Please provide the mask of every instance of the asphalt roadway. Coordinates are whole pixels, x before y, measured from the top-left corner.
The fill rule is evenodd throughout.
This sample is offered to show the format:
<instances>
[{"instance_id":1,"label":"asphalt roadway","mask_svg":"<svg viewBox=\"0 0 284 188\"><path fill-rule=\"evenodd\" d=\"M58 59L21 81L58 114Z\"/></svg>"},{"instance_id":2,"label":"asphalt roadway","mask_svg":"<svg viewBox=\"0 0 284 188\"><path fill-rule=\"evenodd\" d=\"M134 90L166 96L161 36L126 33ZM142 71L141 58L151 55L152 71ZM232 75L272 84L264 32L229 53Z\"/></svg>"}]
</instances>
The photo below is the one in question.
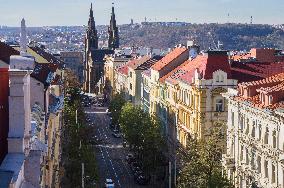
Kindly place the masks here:
<instances>
[{"instance_id":1,"label":"asphalt roadway","mask_svg":"<svg viewBox=\"0 0 284 188\"><path fill-rule=\"evenodd\" d=\"M133 175L131 171L130 166L126 161L125 158L128 153L127 149L122 147L122 142L123 142L122 138L115 138L112 134L112 130L109 128L110 118L106 113L107 107L93 107L89 108L86 108L86 113L93 123L95 134L99 141L94 147L95 150L97 163L98 165L99 181L96 186L98 188L103 188L105 185L105 181L107 177L113 180L115 184L115 188L138 188L143 187L148 188L154 186L141 186L135 183Z\"/></svg>"}]
</instances>

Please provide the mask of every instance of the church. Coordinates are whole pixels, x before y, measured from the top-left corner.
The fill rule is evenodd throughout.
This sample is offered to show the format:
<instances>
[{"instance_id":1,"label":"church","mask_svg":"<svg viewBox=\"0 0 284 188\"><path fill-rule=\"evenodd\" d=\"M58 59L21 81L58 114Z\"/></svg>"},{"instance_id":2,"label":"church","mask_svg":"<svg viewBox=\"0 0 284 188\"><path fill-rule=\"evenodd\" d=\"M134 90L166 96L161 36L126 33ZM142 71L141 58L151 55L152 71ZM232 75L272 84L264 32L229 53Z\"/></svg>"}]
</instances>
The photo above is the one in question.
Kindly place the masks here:
<instances>
[{"instance_id":1,"label":"church","mask_svg":"<svg viewBox=\"0 0 284 188\"><path fill-rule=\"evenodd\" d=\"M108 28L108 37L109 35L108 44L108 49L99 49L98 44L98 35L94 19L94 16L92 4L91 5L89 19L88 23L88 27L86 31L85 42L85 51L84 80L84 84L83 88L85 92L90 93L98 93L100 85L101 79L103 77L104 67L104 59L105 55L109 55L114 54L115 49L119 48L119 39L118 28L116 24L116 20L114 11L114 7L112 7L112 11L111 15L110 24Z\"/></svg>"}]
</instances>

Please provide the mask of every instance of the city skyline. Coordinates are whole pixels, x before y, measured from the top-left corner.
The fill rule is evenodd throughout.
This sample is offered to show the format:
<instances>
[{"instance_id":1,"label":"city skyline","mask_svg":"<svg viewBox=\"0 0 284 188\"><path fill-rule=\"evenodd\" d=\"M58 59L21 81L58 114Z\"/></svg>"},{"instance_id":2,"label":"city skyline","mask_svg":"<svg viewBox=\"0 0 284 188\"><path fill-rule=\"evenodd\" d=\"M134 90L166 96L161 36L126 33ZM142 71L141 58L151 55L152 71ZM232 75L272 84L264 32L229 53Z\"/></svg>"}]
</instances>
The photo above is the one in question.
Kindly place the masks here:
<instances>
[{"instance_id":1,"label":"city skyline","mask_svg":"<svg viewBox=\"0 0 284 188\"><path fill-rule=\"evenodd\" d=\"M253 17L253 23L262 24L283 24L282 18L284 17L283 9L284 5L280 0L267 1L261 0L252 0L248 2L244 0L235 1L233 0L215 0L214 2L207 0L200 1L192 0L187 0L167 1L157 0L153 2L149 0L145 0L141 2L134 0L113 1L109 0L84 1L80 0L68 0L54 1L56 0L43 1L29 0L29 3L17 0L12 0L8 2L0 0L1 6L0 10L2 14L0 18L0 25L13 26L19 26L21 18L25 18L28 26L78 26L87 24L88 15L91 2L93 3L95 20L97 25L105 25L109 24L112 2L114 2L117 16L117 20L118 24L124 24L129 23L132 18L135 23L139 23L147 17L147 21L177 21L193 23L224 23L228 22L239 23L250 23L252 15Z\"/></svg>"}]
</instances>

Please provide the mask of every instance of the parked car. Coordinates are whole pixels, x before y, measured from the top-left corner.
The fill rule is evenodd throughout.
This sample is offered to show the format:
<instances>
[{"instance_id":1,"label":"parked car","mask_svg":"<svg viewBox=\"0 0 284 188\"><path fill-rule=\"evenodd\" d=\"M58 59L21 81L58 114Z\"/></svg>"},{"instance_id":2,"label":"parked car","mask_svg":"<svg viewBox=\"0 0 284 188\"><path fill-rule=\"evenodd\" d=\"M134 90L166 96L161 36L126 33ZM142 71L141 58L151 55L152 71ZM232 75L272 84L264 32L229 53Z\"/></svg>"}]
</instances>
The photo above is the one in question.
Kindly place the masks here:
<instances>
[{"instance_id":1,"label":"parked car","mask_svg":"<svg viewBox=\"0 0 284 188\"><path fill-rule=\"evenodd\" d=\"M136 182L140 185L148 185L150 182L150 178L151 180L150 176L140 175L136 180Z\"/></svg>"},{"instance_id":2,"label":"parked car","mask_svg":"<svg viewBox=\"0 0 284 188\"><path fill-rule=\"evenodd\" d=\"M129 153L126 157L126 160L128 163L129 164L135 161L135 159L134 155Z\"/></svg>"},{"instance_id":3,"label":"parked car","mask_svg":"<svg viewBox=\"0 0 284 188\"><path fill-rule=\"evenodd\" d=\"M114 183L112 179L106 179L105 186L105 188L114 188Z\"/></svg>"},{"instance_id":4,"label":"parked car","mask_svg":"<svg viewBox=\"0 0 284 188\"><path fill-rule=\"evenodd\" d=\"M131 170L134 172L140 169L141 169L141 165L137 162L135 161L131 163Z\"/></svg>"}]
</instances>

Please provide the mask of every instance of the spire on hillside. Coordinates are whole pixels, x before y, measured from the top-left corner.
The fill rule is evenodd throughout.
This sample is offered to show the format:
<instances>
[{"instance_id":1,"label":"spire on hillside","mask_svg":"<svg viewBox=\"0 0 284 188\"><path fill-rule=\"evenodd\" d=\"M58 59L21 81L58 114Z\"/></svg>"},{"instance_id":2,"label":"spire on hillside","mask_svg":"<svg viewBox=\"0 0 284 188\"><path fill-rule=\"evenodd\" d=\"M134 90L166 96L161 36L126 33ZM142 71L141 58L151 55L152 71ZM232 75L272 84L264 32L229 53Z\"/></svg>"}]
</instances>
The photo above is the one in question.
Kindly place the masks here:
<instances>
[{"instance_id":1,"label":"spire on hillside","mask_svg":"<svg viewBox=\"0 0 284 188\"><path fill-rule=\"evenodd\" d=\"M91 49L98 49L98 39L96 27L94 18L93 9L92 3L91 3L89 19L88 24L86 39L85 44L86 42L86 51L89 51Z\"/></svg>"},{"instance_id":2,"label":"spire on hillside","mask_svg":"<svg viewBox=\"0 0 284 188\"><path fill-rule=\"evenodd\" d=\"M110 25L108 29L109 38L108 43L109 49L114 49L119 48L119 41L118 28L116 24L116 21L114 9L114 3L112 3L112 10L110 22Z\"/></svg>"},{"instance_id":3,"label":"spire on hillside","mask_svg":"<svg viewBox=\"0 0 284 188\"><path fill-rule=\"evenodd\" d=\"M24 17L21 21L21 26L20 41L20 52L22 53L26 53L27 51L27 45L28 43L27 38L26 27L25 20Z\"/></svg>"}]
</instances>

